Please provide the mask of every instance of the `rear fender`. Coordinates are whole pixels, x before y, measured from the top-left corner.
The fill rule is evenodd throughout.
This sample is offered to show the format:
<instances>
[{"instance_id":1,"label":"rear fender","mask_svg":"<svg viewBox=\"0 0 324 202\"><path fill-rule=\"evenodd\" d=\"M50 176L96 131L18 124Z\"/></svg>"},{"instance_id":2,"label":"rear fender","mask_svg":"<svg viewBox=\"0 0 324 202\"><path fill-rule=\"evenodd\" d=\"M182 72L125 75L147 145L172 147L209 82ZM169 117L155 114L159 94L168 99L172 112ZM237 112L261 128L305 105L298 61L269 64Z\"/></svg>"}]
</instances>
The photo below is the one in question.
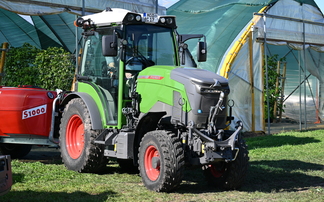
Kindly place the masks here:
<instances>
[{"instance_id":1,"label":"rear fender","mask_svg":"<svg viewBox=\"0 0 324 202\"><path fill-rule=\"evenodd\" d=\"M61 106L65 107L66 104L71 100L75 98L81 98L87 107L89 111L92 125L92 129L95 130L99 129L103 129L103 125L101 119L100 113L98 108L94 100L89 94L81 92L74 92L69 94L68 94L61 103Z\"/></svg>"}]
</instances>

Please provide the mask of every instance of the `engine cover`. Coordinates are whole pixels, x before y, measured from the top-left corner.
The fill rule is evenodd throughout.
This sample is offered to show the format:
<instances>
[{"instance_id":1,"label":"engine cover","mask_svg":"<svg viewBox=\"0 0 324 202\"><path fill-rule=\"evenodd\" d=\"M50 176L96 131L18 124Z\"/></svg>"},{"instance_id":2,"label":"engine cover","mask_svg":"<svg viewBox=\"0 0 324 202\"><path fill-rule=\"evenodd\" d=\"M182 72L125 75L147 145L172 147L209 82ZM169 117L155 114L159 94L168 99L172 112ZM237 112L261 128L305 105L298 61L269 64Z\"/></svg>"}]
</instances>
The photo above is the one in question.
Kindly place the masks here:
<instances>
[{"instance_id":1,"label":"engine cover","mask_svg":"<svg viewBox=\"0 0 324 202\"><path fill-rule=\"evenodd\" d=\"M181 83L184 84L189 102L192 110L188 114L188 121L194 121L196 128L206 128L207 121L209 115L210 107L215 106L219 99L221 91L225 94L223 101L223 109L219 113L217 117L216 126L218 128L224 128L226 125L227 112L226 110L227 102L227 98L230 91L228 84L228 80L221 76L212 72L206 70L194 68L177 68L171 71L171 79L172 79Z\"/></svg>"}]
</instances>

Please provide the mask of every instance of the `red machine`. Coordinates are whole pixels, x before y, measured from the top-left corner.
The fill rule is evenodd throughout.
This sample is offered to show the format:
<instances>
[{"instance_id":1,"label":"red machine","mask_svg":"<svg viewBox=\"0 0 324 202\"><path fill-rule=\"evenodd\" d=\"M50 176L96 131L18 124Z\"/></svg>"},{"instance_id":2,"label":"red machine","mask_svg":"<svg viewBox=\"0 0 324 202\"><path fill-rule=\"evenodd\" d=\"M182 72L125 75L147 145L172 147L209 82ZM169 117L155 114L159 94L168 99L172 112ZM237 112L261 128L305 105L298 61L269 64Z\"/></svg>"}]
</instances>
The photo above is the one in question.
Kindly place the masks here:
<instances>
[{"instance_id":1,"label":"red machine","mask_svg":"<svg viewBox=\"0 0 324 202\"><path fill-rule=\"evenodd\" d=\"M12 158L16 158L24 156L28 154L32 145L38 145L57 146L58 142L55 139L54 124L55 110L55 106L57 98L57 92L30 86L6 87L0 86L0 150L6 154L10 154Z\"/></svg>"},{"instance_id":2,"label":"red machine","mask_svg":"<svg viewBox=\"0 0 324 202\"><path fill-rule=\"evenodd\" d=\"M0 196L5 194L11 190L12 183L12 176L11 163L11 159L9 155L0 155Z\"/></svg>"}]
</instances>

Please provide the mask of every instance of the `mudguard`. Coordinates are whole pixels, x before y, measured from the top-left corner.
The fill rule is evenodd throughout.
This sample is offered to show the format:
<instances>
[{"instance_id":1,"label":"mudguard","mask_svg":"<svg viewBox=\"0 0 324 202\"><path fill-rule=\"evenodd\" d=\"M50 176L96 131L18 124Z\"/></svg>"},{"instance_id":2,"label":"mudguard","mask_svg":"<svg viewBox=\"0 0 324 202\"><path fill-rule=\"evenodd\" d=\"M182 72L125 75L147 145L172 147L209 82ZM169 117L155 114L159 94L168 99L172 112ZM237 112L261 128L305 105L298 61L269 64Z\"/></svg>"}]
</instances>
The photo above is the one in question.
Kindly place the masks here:
<instances>
[{"instance_id":1,"label":"mudguard","mask_svg":"<svg viewBox=\"0 0 324 202\"><path fill-rule=\"evenodd\" d=\"M82 99L86 105L89 111L92 125L93 128L91 129L95 130L99 129L103 129L103 125L100 114L99 110L94 100L89 94L81 92L74 92L67 95L62 102L61 105L65 105L71 100L74 98L78 97Z\"/></svg>"}]
</instances>

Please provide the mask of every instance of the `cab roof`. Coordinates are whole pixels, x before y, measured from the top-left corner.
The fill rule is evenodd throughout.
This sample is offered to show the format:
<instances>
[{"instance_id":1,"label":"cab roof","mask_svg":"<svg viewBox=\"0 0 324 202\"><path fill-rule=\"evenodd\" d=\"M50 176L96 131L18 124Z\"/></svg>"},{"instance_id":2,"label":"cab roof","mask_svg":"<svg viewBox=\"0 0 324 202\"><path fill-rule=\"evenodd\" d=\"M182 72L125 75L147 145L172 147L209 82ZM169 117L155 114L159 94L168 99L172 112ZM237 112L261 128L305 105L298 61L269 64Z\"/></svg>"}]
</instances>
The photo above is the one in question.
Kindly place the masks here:
<instances>
[{"instance_id":1,"label":"cab roof","mask_svg":"<svg viewBox=\"0 0 324 202\"><path fill-rule=\"evenodd\" d=\"M127 13L135 13L128 10L119 8L107 8L107 9L99 13L94 14L81 17L85 20L89 20L89 19L95 24L100 27L103 26L107 26L115 24L122 24L122 22Z\"/></svg>"}]
</instances>

